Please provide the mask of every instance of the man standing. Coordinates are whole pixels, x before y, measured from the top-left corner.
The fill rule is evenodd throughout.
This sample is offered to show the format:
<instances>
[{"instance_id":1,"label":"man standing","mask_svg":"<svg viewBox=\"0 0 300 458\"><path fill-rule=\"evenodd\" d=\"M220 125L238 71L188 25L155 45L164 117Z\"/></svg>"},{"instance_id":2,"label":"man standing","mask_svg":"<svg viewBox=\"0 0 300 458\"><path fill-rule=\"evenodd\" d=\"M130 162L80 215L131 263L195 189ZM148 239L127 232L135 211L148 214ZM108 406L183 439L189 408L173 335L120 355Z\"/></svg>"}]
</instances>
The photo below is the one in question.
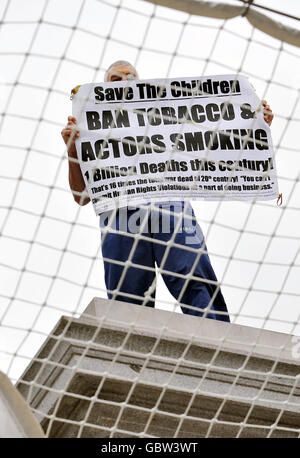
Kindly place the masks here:
<instances>
[{"instance_id":1,"label":"man standing","mask_svg":"<svg viewBox=\"0 0 300 458\"><path fill-rule=\"evenodd\" d=\"M203 233L195 218L193 210L189 202L161 202L154 204L147 203L139 208L128 207L102 213L99 218L102 236L102 252L104 261L106 286L109 298L154 307L156 278L155 262L160 269L164 280L169 290L179 303L184 313L229 322L228 311L208 255ZM67 146L69 159L69 184L75 200L80 205L86 205L90 200L86 191L85 184L77 158L75 140L80 135L76 128L76 118L69 116L67 125L62 131L62 136ZM138 79L137 71L128 61L116 61L107 69L104 80L111 82ZM265 121L270 125L273 118L269 105L264 101Z\"/></svg>"}]
</instances>

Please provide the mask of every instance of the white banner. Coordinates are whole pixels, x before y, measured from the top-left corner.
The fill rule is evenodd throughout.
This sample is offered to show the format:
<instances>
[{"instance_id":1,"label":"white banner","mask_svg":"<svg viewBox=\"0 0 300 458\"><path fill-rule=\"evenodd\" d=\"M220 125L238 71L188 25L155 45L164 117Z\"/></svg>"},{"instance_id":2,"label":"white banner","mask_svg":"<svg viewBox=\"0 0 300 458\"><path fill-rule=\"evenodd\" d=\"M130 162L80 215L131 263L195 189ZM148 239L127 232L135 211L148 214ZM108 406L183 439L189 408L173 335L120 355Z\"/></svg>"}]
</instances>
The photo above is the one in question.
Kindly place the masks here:
<instances>
[{"instance_id":1,"label":"white banner","mask_svg":"<svg viewBox=\"0 0 300 458\"><path fill-rule=\"evenodd\" d=\"M80 135L76 142L78 157L89 195L93 203L96 214L119 207L155 201L176 201L186 199L239 199L264 200L277 198L278 192L275 163L270 128L264 120L259 98L246 77L231 75L162 79L154 80L139 80L109 83L94 83L81 85L73 98L73 114L77 119Z\"/></svg>"}]
</instances>

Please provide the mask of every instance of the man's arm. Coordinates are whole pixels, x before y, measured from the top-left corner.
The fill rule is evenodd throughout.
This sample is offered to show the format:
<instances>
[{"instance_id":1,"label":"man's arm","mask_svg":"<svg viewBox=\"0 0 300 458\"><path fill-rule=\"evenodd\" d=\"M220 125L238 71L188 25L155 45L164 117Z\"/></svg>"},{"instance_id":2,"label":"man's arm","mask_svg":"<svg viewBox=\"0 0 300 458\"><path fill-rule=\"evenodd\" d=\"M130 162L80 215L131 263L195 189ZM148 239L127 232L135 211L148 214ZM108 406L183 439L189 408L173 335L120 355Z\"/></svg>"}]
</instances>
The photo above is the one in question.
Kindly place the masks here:
<instances>
[{"instance_id":1,"label":"man's arm","mask_svg":"<svg viewBox=\"0 0 300 458\"><path fill-rule=\"evenodd\" d=\"M75 139L79 137L79 131L74 131L74 126L76 126L76 118L69 116L67 126L62 130L61 134L64 141L67 146L68 155L69 159L69 182L70 188L73 194L74 199L78 204L82 206L87 204L91 199L87 196L83 194L86 193L86 188L85 184L78 161L77 151L75 145Z\"/></svg>"}]
</instances>

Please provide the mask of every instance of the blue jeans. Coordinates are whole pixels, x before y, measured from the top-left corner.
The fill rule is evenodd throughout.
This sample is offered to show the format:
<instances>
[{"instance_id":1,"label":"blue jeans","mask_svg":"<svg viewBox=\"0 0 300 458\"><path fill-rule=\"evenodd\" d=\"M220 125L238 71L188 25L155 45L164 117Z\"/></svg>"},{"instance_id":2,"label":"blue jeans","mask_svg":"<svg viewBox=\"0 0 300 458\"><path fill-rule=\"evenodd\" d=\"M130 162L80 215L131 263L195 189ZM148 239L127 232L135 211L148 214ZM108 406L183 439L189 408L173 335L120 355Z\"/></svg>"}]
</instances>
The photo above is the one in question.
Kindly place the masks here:
<instances>
[{"instance_id":1,"label":"blue jeans","mask_svg":"<svg viewBox=\"0 0 300 458\"><path fill-rule=\"evenodd\" d=\"M151 207L148 203L142 208L131 209L127 207L112 211L105 212L100 215L100 223L105 273L105 280L109 298L132 303L154 307L155 301L155 262L162 270L162 276L169 291L179 302L183 313L229 322L230 321L227 308L208 255L203 233L195 218L193 210L189 203L180 202L157 203ZM130 264L123 264L130 260Z\"/></svg>"}]
</instances>

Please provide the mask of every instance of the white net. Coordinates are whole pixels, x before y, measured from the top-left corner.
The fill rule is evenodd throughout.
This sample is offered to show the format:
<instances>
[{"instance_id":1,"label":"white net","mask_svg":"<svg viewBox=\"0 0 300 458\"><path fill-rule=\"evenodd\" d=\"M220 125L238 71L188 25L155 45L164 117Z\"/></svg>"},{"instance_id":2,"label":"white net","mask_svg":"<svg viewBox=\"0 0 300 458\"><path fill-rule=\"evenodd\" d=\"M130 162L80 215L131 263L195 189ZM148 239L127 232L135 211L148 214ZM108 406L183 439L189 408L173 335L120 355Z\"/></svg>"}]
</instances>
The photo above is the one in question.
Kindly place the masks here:
<instances>
[{"instance_id":1,"label":"white net","mask_svg":"<svg viewBox=\"0 0 300 458\"><path fill-rule=\"evenodd\" d=\"M107 297L98 223L90 204L82 207L74 203L68 181L68 158L60 133L71 111L70 90L78 84L103 81L105 71L114 60L125 59L133 63L142 79L223 74L242 74L248 76L259 97L268 101L275 116L271 127L277 166L279 189L284 203L278 207L274 201L193 202L194 212L204 234L217 280L210 282L222 291L232 323L258 329L257 339L267 330L281 332L293 341L296 349L290 356L298 366L300 271L299 232L299 177L300 165L298 139L300 117L299 88L299 48L260 31L239 15L231 19L198 16L140 0L76 0L72 1L32 0L3 0L0 4L0 89L1 119L0 146L1 150L0 245L0 369L16 382L63 314L77 319L94 296ZM74 428L73 435L80 437L87 435L86 426L110 436L130 434L130 420L122 421L125 410L134 403L141 419L140 437L156 435L153 424L167 418L173 425L158 434L179 437L188 421L201 421L201 436L222 435L222 428L234 426L233 436L240 436L251 425L260 428L254 413L266 388L277 377L283 379L284 392L266 425L260 427L270 436L279 429L291 435L299 435L299 420L292 415L286 420L286 410L297 411L299 394L297 370L284 375L278 369L281 351L268 362L266 372L260 372L252 361L253 349L251 344L244 360L228 371L228 391L215 402L208 416L195 414L212 373L225 362L218 360L228 337L225 333L208 360L187 358L194 344L192 337L175 358L170 349L170 373L167 379L155 381L156 394L147 408L132 400L146 394L150 381L111 371L114 364L129 351L134 327L133 322L104 373L89 368L90 395L69 386L70 378L52 392L58 396L43 426L48 436L55 435L62 422L58 420L66 391L85 405L84 416L62 421ZM191 361L193 370L201 372L198 382L188 390L189 397L176 408L176 392L172 380L187 361ZM273 0L270 9L284 9L281 13L259 10L263 14L294 29L299 29L300 6L291 0L283 3ZM176 301L169 292L162 278L159 274L146 298L156 289L156 309L182 314L180 304L184 288ZM250 371L257 386L253 393L242 394L251 407L243 409L235 423L227 412L241 409L235 403L241 376ZM71 372L80 379L80 364L91 350L104 344L98 338L102 325L101 320L86 342L85 347ZM156 337L140 362L138 375L158 358L166 327ZM123 282L142 235L138 232L133 239L133 247L120 264L123 268L119 286ZM41 388L42 362L30 384L28 400L33 390ZM54 339L58 347L68 334L69 321L59 338ZM109 384L115 386L115 398L106 398ZM247 8L246 2L232 1L220 3ZM138 299L133 293L125 294L126 299ZM165 268L166 257L161 261L159 272ZM68 367L67 361L60 361L60 368ZM92 419L102 417L101 427ZM120 299L119 288L111 294ZM100 398L102 403L100 413L96 406ZM109 423L107 411L114 408ZM38 417L41 408L32 407ZM132 355L141 357L133 346Z\"/></svg>"}]
</instances>

